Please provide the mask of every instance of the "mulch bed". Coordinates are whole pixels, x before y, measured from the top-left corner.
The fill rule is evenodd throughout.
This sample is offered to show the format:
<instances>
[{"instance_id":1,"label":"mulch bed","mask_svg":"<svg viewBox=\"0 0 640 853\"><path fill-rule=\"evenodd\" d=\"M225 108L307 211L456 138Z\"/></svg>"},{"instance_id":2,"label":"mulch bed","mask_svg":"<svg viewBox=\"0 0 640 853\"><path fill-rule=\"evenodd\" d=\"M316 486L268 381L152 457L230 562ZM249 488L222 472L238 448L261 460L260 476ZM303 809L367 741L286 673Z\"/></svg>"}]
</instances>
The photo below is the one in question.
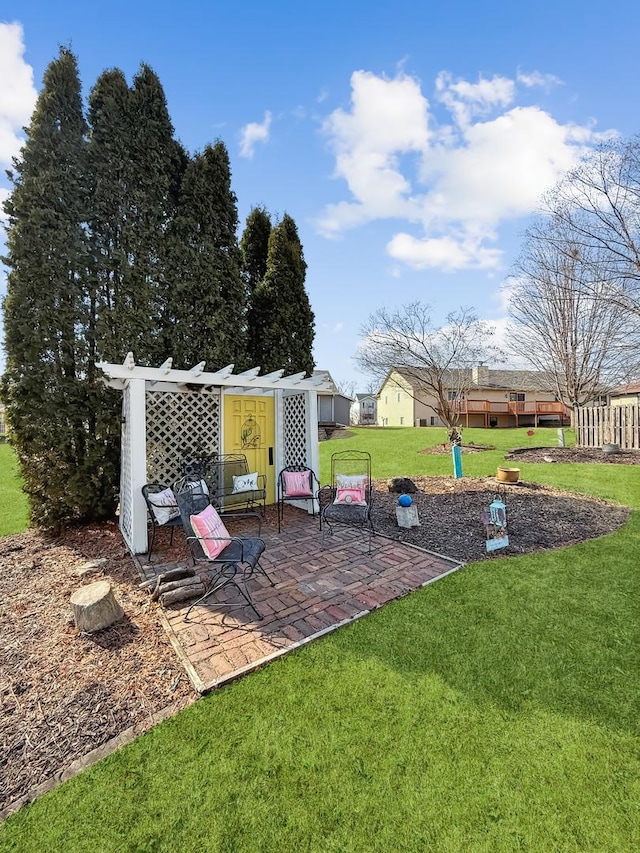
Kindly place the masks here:
<instances>
[{"instance_id":1,"label":"mulch bed","mask_svg":"<svg viewBox=\"0 0 640 853\"><path fill-rule=\"evenodd\" d=\"M0 539L0 733L0 810L74 761L134 725L141 729L152 724L153 715L171 704L177 710L195 699L195 694L165 634L147 592L138 589L139 578L116 524L107 523L69 530L61 539L54 540L32 531ZM74 627L69 598L82 585L107 578L127 618L93 635L81 635ZM107 559L98 568L85 570L81 567L96 558Z\"/></svg>"},{"instance_id":2,"label":"mulch bed","mask_svg":"<svg viewBox=\"0 0 640 853\"><path fill-rule=\"evenodd\" d=\"M636 465L640 464L640 451L634 450L622 451L612 454L606 454L599 448L555 447L549 448L539 447L525 448L516 449L505 455L505 459L517 461L531 462L589 463L616 464L629 464Z\"/></svg>"},{"instance_id":3,"label":"mulch bed","mask_svg":"<svg viewBox=\"0 0 640 853\"><path fill-rule=\"evenodd\" d=\"M55 541L33 531L0 539L0 758L0 812L80 758L135 725L138 731L153 724L155 714L169 706L175 711L195 700L194 692L159 622L156 604L150 602L148 592L139 590L136 569L114 522L72 529ZM481 514L499 490L494 478L453 480L447 477L413 478L420 491L414 497L422 524L419 528L398 528L395 513L397 495L388 492L387 481L377 482L373 516L377 532L464 561L499 557L568 545L610 532L622 525L629 515L628 509L525 482L504 488L511 546L487 556ZM79 634L73 623L69 601L71 594L83 584L108 578L127 617L113 626L90 636ZM98 558L106 561L96 567L84 564Z\"/></svg>"},{"instance_id":4,"label":"mulch bed","mask_svg":"<svg viewBox=\"0 0 640 853\"><path fill-rule=\"evenodd\" d=\"M503 557L562 547L607 534L617 529L627 521L630 512L627 508L546 486L524 482L505 486L492 477L453 479L449 477L412 478L419 491L412 496L421 523L419 527L399 528L396 520L397 494L389 493L387 481L377 482L372 515L375 529L390 538L412 544L466 562ZM499 493L506 505L510 545L488 555L485 544L485 529L482 522L482 512Z\"/></svg>"}]
</instances>

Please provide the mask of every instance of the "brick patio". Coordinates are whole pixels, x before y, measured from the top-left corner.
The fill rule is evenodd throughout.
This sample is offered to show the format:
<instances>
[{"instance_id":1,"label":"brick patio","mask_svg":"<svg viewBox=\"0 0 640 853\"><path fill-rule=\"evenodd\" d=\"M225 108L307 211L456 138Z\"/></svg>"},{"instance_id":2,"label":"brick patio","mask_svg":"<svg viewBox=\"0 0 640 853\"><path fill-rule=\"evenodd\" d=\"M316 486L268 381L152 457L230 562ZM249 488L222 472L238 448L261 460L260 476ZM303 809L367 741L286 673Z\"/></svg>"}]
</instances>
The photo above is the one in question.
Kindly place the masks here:
<instances>
[{"instance_id":1,"label":"brick patio","mask_svg":"<svg viewBox=\"0 0 640 853\"><path fill-rule=\"evenodd\" d=\"M183 620L190 602L160 610L164 627L196 690L206 692L293 650L461 567L458 561L378 536L373 538L372 553L368 555L366 537L347 529L326 538L324 548L316 519L293 507L286 507L285 523L279 535L274 511L270 507L261 534L267 548L260 563L275 582L274 588L258 573L249 585L253 599L264 619L258 620L248 606L222 607L218 605L242 600L233 586L222 590L205 605L193 609L187 623ZM169 568L188 563L186 548L180 558L168 562L162 550L154 551L152 563L135 558L141 575L145 580Z\"/></svg>"}]
</instances>

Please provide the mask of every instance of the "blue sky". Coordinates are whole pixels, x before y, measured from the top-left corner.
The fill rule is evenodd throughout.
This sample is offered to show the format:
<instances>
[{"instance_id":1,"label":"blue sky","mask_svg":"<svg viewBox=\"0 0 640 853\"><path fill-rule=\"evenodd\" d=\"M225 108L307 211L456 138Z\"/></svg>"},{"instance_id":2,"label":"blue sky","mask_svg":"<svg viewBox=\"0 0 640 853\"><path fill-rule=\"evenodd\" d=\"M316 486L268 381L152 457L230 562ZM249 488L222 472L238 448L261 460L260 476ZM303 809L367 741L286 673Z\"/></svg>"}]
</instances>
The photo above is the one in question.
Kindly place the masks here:
<instances>
[{"instance_id":1,"label":"blue sky","mask_svg":"<svg viewBox=\"0 0 640 853\"><path fill-rule=\"evenodd\" d=\"M352 362L362 325L373 310L420 300L431 303L436 321L461 305L471 305L503 331L505 308L501 287L518 252L521 234L544 191L601 139L615 133L627 136L639 131L638 105L640 3L623 0L609 4L557 0L526 5L512 2L349 2L162 2L58 3L5 0L0 8L0 166L5 169L20 146L20 127L28 122L44 70L62 44L70 46L78 58L85 98L102 69L119 66L130 80L142 60L154 67L164 87L177 136L191 152L220 137L229 149L241 224L252 206L260 203L279 216L287 211L298 223L308 265L307 285L316 320L315 362L339 381L356 380L360 391L366 383ZM9 183L0 177L0 196Z\"/></svg>"}]
</instances>

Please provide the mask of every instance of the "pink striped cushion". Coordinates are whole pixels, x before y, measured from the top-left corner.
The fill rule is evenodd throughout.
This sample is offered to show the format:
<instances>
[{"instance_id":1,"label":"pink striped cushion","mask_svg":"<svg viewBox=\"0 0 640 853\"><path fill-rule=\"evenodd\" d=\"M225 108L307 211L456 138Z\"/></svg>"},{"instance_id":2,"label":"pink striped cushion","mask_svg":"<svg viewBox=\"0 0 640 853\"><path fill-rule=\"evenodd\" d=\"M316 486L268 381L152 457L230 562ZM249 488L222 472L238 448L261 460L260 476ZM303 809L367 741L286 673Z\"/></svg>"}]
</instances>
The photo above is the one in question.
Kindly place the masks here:
<instances>
[{"instance_id":1,"label":"pink striped cushion","mask_svg":"<svg viewBox=\"0 0 640 853\"><path fill-rule=\"evenodd\" d=\"M190 515L190 521L193 529L205 553L210 559L214 559L229 545L231 540L227 530L213 505L208 505L199 515Z\"/></svg>"},{"instance_id":2,"label":"pink striped cushion","mask_svg":"<svg viewBox=\"0 0 640 853\"><path fill-rule=\"evenodd\" d=\"M283 475L285 487L285 495L288 497L307 497L312 496L310 485L310 472L306 471L296 472L284 471Z\"/></svg>"},{"instance_id":3,"label":"pink striped cushion","mask_svg":"<svg viewBox=\"0 0 640 853\"><path fill-rule=\"evenodd\" d=\"M335 504L341 504L366 506L365 493L365 487L360 488L338 488L336 492Z\"/></svg>"}]
</instances>

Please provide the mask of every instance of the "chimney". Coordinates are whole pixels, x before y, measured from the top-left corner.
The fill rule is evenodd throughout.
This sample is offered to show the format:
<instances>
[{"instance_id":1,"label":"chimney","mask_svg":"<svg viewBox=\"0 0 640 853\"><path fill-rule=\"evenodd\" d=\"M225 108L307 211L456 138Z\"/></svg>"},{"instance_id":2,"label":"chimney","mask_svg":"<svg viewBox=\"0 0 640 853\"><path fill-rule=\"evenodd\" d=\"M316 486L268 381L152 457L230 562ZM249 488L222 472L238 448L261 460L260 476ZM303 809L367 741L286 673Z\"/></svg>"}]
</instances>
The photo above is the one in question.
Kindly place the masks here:
<instances>
[{"instance_id":1,"label":"chimney","mask_svg":"<svg viewBox=\"0 0 640 853\"><path fill-rule=\"evenodd\" d=\"M472 368L472 383L481 388L489 384L489 368L481 361L479 365Z\"/></svg>"}]
</instances>

